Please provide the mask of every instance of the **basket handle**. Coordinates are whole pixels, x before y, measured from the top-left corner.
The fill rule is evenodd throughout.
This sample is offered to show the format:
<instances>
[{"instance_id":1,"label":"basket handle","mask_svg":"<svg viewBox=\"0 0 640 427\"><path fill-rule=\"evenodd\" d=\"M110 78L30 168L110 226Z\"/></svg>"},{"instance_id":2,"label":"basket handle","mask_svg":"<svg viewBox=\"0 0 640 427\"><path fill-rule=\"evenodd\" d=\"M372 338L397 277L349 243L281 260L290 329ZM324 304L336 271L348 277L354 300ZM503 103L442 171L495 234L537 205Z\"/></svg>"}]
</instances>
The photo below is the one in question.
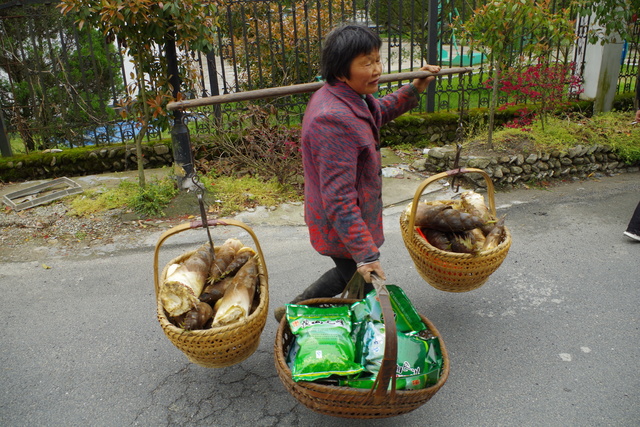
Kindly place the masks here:
<instances>
[{"instance_id":1,"label":"basket handle","mask_svg":"<svg viewBox=\"0 0 640 427\"><path fill-rule=\"evenodd\" d=\"M432 183L440 179L461 174L470 173L478 173L483 176L487 184L487 197L488 199L490 212L495 218L496 214L494 187L492 180L484 170L476 168L463 168L465 167L446 171L432 176L423 181L417 189L412 202L410 215L409 216L409 226L408 230L414 230L415 226L415 216L417 211L417 207L421 196L426 187Z\"/></svg>"},{"instance_id":2,"label":"basket handle","mask_svg":"<svg viewBox=\"0 0 640 427\"><path fill-rule=\"evenodd\" d=\"M369 400L373 394L373 404L380 404L387 400L387 393L389 381L391 381L391 389L389 394L392 402L395 398L396 386L397 346L397 333L394 312L391 305L389 293L384 281L374 273L371 273L372 283L375 289L381 306L385 330L385 346L383 358L379 372L373 385L366 399Z\"/></svg>"},{"instance_id":3,"label":"basket handle","mask_svg":"<svg viewBox=\"0 0 640 427\"><path fill-rule=\"evenodd\" d=\"M264 283L268 283L268 275L266 267L265 259L258 240L252 229L245 224L239 221L231 219L211 219L207 220L206 224L200 219L189 222L180 224L164 232L159 238L156 244L154 254L154 286L157 299L159 291L159 271L158 266L160 246L171 236L187 230L200 228L207 226L211 227L220 226L235 226L243 229L248 232L252 238L255 245L260 262L258 266L259 274L265 278Z\"/></svg>"}]
</instances>

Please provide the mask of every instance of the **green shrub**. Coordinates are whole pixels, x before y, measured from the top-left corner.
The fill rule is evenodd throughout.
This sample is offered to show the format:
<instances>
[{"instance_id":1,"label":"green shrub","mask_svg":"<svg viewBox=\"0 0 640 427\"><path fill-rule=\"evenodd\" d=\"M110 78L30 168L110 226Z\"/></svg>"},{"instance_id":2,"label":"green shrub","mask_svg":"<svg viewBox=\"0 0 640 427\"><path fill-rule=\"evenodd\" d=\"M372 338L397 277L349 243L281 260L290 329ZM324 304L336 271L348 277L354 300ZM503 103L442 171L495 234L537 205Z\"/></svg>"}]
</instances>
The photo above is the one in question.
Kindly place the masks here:
<instances>
[{"instance_id":1,"label":"green shrub","mask_svg":"<svg viewBox=\"0 0 640 427\"><path fill-rule=\"evenodd\" d=\"M133 211L140 215L150 217L164 216L164 209L176 195L178 191L175 181L169 178L154 181L142 187L137 184L123 182L122 185L128 185L135 186L138 190L128 199L127 204Z\"/></svg>"}]
</instances>

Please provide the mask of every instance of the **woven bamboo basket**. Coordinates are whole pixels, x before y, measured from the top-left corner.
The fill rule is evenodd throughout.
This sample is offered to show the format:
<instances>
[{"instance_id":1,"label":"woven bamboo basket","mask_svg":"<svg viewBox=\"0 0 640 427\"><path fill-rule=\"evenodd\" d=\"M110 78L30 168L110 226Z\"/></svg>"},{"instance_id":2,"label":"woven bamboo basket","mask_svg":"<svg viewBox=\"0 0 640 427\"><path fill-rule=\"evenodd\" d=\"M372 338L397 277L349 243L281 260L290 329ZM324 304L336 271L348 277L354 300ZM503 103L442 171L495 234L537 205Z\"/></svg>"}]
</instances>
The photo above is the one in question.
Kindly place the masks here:
<instances>
[{"instance_id":1,"label":"woven bamboo basket","mask_svg":"<svg viewBox=\"0 0 640 427\"><path fill-rule=\"evenodd\" d=\"M425 317L421 315L421 319L432 333L438 337L443 359L443 365L441 375L437 383L427 388L416 390L396 390L395 383L397 344L395 321L388 323L385 319L394 319L386 286L381 290L376 285L385 321L385 348L383 362L376 381L372 389L362 389L303 381L295 382L292 378L292 374L286 362L286 357L294 337L285 316L281 321L276 336L274 347L275 366L281 381L287 390L302 404L315 412L336 417L366 419L393 417L413 411L430 400L444 384L448 378L450 362L443 339L433 324ZM322 307L341 305L350 305L359 300L338 298L319 298L300 302L300 304Z\"/></svg>"},{"instance_id":2,"label":"woven bamboo basket","mask_svg":"<svg viewBox=\"0 0 640 427\"><path fill-rule=\"evenodd\" d=\"M246 359L256 351L260 341L260 337L266 323L269 299L268 292L268 276L264 257L257 238L251 228L236 220L207 220L208 226L237 226L247 231L252 238L259 258L259 284L256 292L259 297L259 305L248 317L236 323L203 330L186 331L173 325L167 318L167 314L158 297L160 284L166 279L168 267L172 264L180 262L196 251L188 252L170 261L159 275L158 263L159 251L166 238L186 230L203 227L203 222L198 220L190 223L185 223L172 228L163 233L156 244L154 256L154 278L157 307L157 317L165 334L174 345L185 354L190 361L201 366L209 368L219 368L231 366Z\"/></svg>"},{"instance_id":3,"label":"woven bamboo basket","mask_svg":"<svg viewBox=\"0 0 640 427\"><path fill-rule=\"evenodd\" d=\"M478 173L483 176L487 184L487 197L491 214L496 217L494 186L489 176L482 169L468 168L461 168L437 174L426 179L417 189L412 202L409 215L405 210L400 217L400 227L404 243L415 265L418 272L427 283L439 290L450 292L467 292L478 288L487 282L488 278L502 263L506 257L511 245L511 235L506 225L502 242L496 248L474 254L466 254L444 251L434 247L421 235L416 231L415 218L417 207L423 192L428 185L440 179L458 174L473 173Z\"/></svg>"}]
</instances>

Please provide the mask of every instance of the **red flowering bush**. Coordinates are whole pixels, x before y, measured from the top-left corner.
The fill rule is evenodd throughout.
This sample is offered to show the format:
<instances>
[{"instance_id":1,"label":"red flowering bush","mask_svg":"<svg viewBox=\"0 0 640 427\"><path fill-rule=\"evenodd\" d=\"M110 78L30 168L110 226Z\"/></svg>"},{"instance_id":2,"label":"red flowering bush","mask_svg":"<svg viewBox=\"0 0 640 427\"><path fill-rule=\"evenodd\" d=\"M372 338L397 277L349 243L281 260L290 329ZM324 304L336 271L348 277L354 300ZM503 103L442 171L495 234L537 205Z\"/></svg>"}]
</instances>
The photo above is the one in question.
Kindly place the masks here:
<instances>
[{"instance_id":1,"label":"red flowering bush","mask_svg":"<svg viewBox=\"0 0 640 427\"><path fill-rule=\"evenodd\" d=\"M544 131L547 116L550 112L568 103L570 99L575 97L583 91L581 78L572 73L573 64L539 62L538 64L521 68L510 68L502 74L498 89L507 96L508 102L502 105L499 109L503 110L508 106L528 103L537 105L535 111L525 108L519 111L518 116L513 122L506 125L507 127L520 128L531 125L538 114ZM487 88L491 88L494 83L491 79L484 83Z\"/></svg>"}]
</instances>

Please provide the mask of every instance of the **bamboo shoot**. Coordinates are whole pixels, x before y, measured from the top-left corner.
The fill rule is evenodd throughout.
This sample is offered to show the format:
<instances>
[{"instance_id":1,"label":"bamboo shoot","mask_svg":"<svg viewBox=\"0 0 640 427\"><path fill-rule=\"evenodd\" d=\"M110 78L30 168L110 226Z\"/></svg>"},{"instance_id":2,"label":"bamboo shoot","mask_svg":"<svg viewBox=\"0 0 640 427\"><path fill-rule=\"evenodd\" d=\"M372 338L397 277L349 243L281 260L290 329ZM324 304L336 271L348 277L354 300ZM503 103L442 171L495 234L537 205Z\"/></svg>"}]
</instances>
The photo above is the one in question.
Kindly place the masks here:
<instances>
[{"instance_id":1,"label":"bamboo shoot","mask_svg":"<svg viewBox=\"0 0 640 427\"><path fill-rule=\"evenodd\" d=\"M233 278L223 297L216 304L216 311L213 323L215 325L225 325L236 322L248 317L258 282L258 261L257 256L252 256L240 269Z\"/></svg>"},{"instance_id":2,"label":"bamboo shoot","mask_svg":"<svg viewBox=\"0 0 640 427\"><path fill-rule=\"evenodd\" d=\"M159 298L168 314L172 317L180 316L190 310L195 306L202 291L210 269L213 260L209 245L205 244L199 248L191 255L186 259L180 263L170 265L167 270L167 275L159 291Z\"/></svg>"},{"instance_id":3,"label":"bamboo shoot","mask_svg":"<svg viewBox=\"0 0 640 427\"><path fill-rule=\"evenodd\" d=\"M215 259L210 268L208 283L212 284L222 277L229 264L233 262L236 254L244 245L238 240L233 238L228 238L215 252Z\"/></svg>"}]
</instances>

